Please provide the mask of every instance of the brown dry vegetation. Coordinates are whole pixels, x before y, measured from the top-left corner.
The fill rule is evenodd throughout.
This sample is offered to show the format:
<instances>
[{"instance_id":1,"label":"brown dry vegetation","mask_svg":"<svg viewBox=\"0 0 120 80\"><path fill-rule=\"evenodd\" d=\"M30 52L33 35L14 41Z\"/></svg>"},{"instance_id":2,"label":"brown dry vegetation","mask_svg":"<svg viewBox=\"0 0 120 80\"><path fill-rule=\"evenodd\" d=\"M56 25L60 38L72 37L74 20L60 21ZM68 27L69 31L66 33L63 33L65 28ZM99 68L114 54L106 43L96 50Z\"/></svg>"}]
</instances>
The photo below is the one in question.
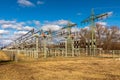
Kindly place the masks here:
<instances>
[{"instance_id":1,"label":"brown dry vegetation","mask_svg":"<svg viewBox=\"0 0 120 80\"><path fill-rule=\"evenodd\" d=\"M52 57L54 58L40 59L35 61L17 62L1 62L0 65L0 80L120 80L120 62L119 60L103 58L99 58L83 57L70 58L56 57L57 58Z\"/></svg>"},{"instance_id":2,"label":"brown dry vegetation","mask_svg":"<svg viewBox=\"0 0 120 80\"><path fill-rule=\"evenodd\" d=\"M0 61L3 60L9 60L9 57L2 52L0 50Z\"/></svg>"}]
</instances>

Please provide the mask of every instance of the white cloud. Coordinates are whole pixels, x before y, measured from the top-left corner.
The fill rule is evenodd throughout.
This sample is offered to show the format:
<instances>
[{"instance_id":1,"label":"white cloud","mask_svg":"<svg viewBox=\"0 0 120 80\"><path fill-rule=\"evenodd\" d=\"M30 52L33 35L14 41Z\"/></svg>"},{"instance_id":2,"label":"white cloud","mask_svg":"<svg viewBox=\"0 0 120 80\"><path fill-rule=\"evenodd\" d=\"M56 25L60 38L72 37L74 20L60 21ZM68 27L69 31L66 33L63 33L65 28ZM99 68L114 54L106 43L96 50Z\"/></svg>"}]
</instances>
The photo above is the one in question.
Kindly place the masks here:
<instances>
[{"instance_id":1,"label":"white cloud","mask_svg":"<svg viewBox=\"0 0 120 80\"><path fill-rule=\"evenodd\" d=\"M67 20L59 20L52 23L54 24L61 25L65 25L69 23L69 21Z\"/></svg>"},{"instance_id":2,"label":"white cloud","mask_svg":"<svg viewBox=\"0 0 120 80\"><path fill-rule=\"evenodd\" d=\"M21 30L22 29L22 25L20 24L5 24L1 25L2 28L7 29L9 28L14 29Z\"/></svg>"},{"instance_id":3,"label":"white cloud","mask_svg":"<svg viewBox=\"0 0 120 80\"><path fill-rule=\"evenodd\" d=\"M0 39L3 38L0 34Z\"/></svg>"},{"instance_id":4,"label":"white cloud","mask_svg":"<svg viewBox=\"0 0 120 80\"><path fill-rule=\"evenodd\" d=\"M5 29L6 28L10 28L10 27L14 28L12 24L3 24L1 27Z\"/></svg>"},{"instance_id":5,"label":"white cloud","mask_svg":"<svg viewBox=\"0 0 120 80\"><path fill-rule=\"evenodd\" d=\"M27 7L31 7L32 5L32 7L36 5L28 0L18 0L17 3L21 6Z\"/></svg>"},{"instance_id":6,"label":"white cloud","mask_svg":"<svg viewBox=\"0 0 120 80\"><path fill-rule=\"evenodd\" d=\"M14 32L14 34L9 36L9 40L15 40L21 36L22 35L18 35L17 32Z\"/></svg>"},{"instance_id":7,"label":"white cloud","mask_svg":"<svg viewBox=\"0 0 120 80\"><path fill-rule=\"evenodd\" d=\"M59 25L65 25L69 23L69 21L65 20L58 20L56 23Z\"/></svg>"},{"instance_id":8,"label":"white cloud","mask_svg":"<svg viewBox=\"0 0 120 80\"><path fill-rule=\"evenodd\" d=\"M24 26L26 27L23 27L23 30L29 31L33 29L33 27L28 26Z\"/></svg>"},{"instance_id":9,"label":"white cloud","mask_svg":"<svg viewBox=\"0 0 120 80\"><path fill-rule=\"evenodd\" d=\"M32 21L27 21L26 24L34 26L34 29L40 29L41 25L41 22L38 20L30 20Z\"/></svg>"},{"instance_id":10,"label":"white cloud","mask_svg":"<svg viewBox=\"0 0 120 80\"><path fill-rule=\"evenodd\" d=\"M33 20L33 22L36 26L40 26L41 25L40 21L36 20Z\"/></svg>"},{"instance_id":11,"label":"white cloud","mask_svg":"<svg viewBox=\"0 0 120 80\"><path fill-rule=\"evenodd\" d=\"M3 40L1 44L0 42L1 46L9 45L8 44L12 42L12 40L4 40L4 42Z\"/></svg>"},{"instance_id":12,"label":"white cloud","mask_svg":"<svg viewBox=\"0 0 120 80\"><path fill-rule=\"evenodd\" d=\"M5 30L0 30L0 31L1 36L3 34L9 34L9 31Z\"/></svg>"},{"instance_id":13,"label":"white cloud","mask_svg":"<svg viewBox=\"0 0 120 80\"><path fill-rule=\"evenodd\" d=\"M45 21L45 24L49 24L58 25L65 25L69 23L71 21L66 20L56 20L58 21L48 22L50 21ZM73 22L71 22L71 23L72 23Z\"/></svg>"},{"instance_id":14,"label":"white cloud","mask_svg":"<svg viewBox=\"0 0 120 80\"><path fill-rule=\"evenodd\" d=\"M105 22L97 22L97 24L99 24L103 26L106 26L108 24Z\"/></svg>"},{"instance_id":15,"label":"white cloud","mask_svg":"<svg viewBox=\"0 0 120 80\"><path fill-rule=\"evenodd\" d=\"M19 32L14 32L14 36L15 34L17 36L26 34L28 31L17 31Z\"/></svg>"},{"instance_id":16,"label":"white cloud","mask_svg":"<svg viewBox=\"0 0 120 80\"><path fill-rule=\"evenodd\" d=\"M56 25L49 24L42 26L42 29L46 31L50 29L54 31L61 29L60 28L60 26Z\"/></svg>"},{"instance_id":17,"label":"white cloud","mask_svg":"<svg viewBox=\"0 0 120 80\"><path fill-rule=\"evenodd\" d=\"M14 20L13 21L5 20L0 20L0 22L1 28L6 29L11 28L9 29L14 29L21 30L23 25L26 23L22 22L19 22L19 23Z\"/></svg>"},{"instance_id":18,"label":"white cloud","mask_svg":"<svg viewBox=\"0 0 120 80\"><path fill-rule=\"evenodd\" d=\"M34 20L30 21L29 22L33 22L31 23L33 24L29 24L28 22L28 21L21 22L19 22L15 20L0 20L0 28L4 30L0 30L0 37L1 39L0 40L4 40L1 42L3 42L7 39L8 40L14 40L21 36L25 34L29 31L35 27L37 26L35 25L40 25L40 21ZM3 43L5 45L6 43L10 43L10 41L5 41L7 42ZM5 37L6 39L4 39Z\"/></svg>"},{"instance_id":19,"label":"white cloud","mask_svg":"<svg viewBox=\"0 0 120 80\"><path fill-rule=\"evenodd\" d=\"M39 5L44 4L44 2L42 1L37 1L38 6Z\"/></svg>"},{"instance_id":20,"label":"white cloud","mask_svg":"<svg viewBox=\"0 0 120 80\"><path fill-rule=\"evenodd\" d=\"M0 20L0 22L1 28L6 29L10 29L21 30L25 30L29 31L30 30L34 28L30 26L28 26L27 22L23 22L11 21L4 20ZM34 23L35 25L39 23L36 23L38 22Z\"/></svg>"},{"instance_id":21,"label":"white cloud","mask_svg":"<svg viewBox=\"0 0 120 80\"><path fill-rule=\"evenodd\" d=\"M47 21L45 22L45 26L44 24L41 28L46 31L47 30L51 29L51 30L55 31L61 29L61 28L69 23L74 23L67 20L58 20L56 21L51 22Z\"/></svg>"},{"instance_id":22,"label":"white cloud","mask_svg":"<svg viewBox=\"0 0 120 80\"><path fill-rule=\"evenodd\" d=\"M13 23L12 24L17 22L15 20L11 21L7 20L0 20L0 24L9 24Z\"/></svg>"},{"instance_id":23,"label":"white cloud","mask_svg":"<svg viewBox=\"0 0 120 80\"><path fill-rule=\"evenodd\" d=\"M15 40L25 34L29 32L27 31L16 31L12 34L14 35L10 35L10 40Z\"/></svg>"}]
</instances>

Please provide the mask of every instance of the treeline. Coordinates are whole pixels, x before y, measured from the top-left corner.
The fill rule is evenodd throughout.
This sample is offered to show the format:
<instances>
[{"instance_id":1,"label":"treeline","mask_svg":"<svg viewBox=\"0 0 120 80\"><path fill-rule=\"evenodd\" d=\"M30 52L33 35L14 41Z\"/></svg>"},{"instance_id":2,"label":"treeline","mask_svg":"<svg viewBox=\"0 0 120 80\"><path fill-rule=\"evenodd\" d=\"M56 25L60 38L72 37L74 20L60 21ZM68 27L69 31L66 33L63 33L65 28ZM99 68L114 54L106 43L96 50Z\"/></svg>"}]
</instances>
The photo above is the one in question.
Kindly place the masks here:
<instances>
[{"instance_id":1,"label":"treeline","mask_svg":"<svg viewBox=\"0 0 120 80\"><path fill-rule=\"evenodd\" d=\"M97 23L95 28L94 26L94 32L95 36L94 34L94 39L96 39L96 42L95 43L97 47L102 48L105 50L120 50L120 31L119 27L115 26L111 26L107 27L109 26L104 26L98 23ZM84 28L80 30L79 34L81 37L81 43L84 44L84 48L85 46L86 40L92 39L90 38L92 37L91 34L92 36L91 30L87 28Z\"/></svg>"}]
</instances>

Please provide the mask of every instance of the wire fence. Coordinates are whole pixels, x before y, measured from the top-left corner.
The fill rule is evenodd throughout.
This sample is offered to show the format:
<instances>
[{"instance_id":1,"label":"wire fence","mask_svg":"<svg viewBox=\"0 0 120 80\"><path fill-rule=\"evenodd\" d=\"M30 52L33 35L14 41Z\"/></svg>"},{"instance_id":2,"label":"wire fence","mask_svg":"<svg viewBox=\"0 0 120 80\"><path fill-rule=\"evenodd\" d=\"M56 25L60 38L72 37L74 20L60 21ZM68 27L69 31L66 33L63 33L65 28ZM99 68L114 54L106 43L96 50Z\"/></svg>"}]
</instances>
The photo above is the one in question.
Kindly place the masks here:
<instances>
[{"instance_id":1,"label":"wire fence","mask_svg":"<svg viewBox=\"0 0 120 80\"><path fill-rule=\"evenodd\" d=\"M49 57L56 57L60 56L65 57L84 57L82 56L86 57L90 56L91 57L108 58L120 58L120 50L107 50L95 49L95 52L91 50L91 53L90 50L83 48L75 49L69 53L66 53L66 50L63 48L54 48L50 49L47 49L46 55L44 52L44 49L38 50L40 51L32 50L3 50L4 53L9 57L10 57L10 60L18 62L17 61L23 60L24 62L24 60L37 59L44 57L46 58Z\"/></svg>"}]
</instances>

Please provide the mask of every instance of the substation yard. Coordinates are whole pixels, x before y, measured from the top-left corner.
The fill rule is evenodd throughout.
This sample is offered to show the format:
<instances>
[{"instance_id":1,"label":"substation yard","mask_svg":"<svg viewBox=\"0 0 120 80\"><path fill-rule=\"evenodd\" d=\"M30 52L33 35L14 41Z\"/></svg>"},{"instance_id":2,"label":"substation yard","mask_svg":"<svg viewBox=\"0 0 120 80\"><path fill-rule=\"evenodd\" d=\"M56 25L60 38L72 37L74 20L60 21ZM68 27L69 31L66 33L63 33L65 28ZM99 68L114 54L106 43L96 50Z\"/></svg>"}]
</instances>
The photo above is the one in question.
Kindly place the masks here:
<instances>
[{"instance_id":1,"label":"substation yard","mask_svg":"<svg viewBox=\"0 0 120 80\"><path fill-rule=\"evenodd\" d=\"M66 57L52 57L50 58L41 58L37 60L31 61L21 61L17 62L3 61L3 59L0 63L0 80L120 80L120 60L118 59L109 58L105 58L87 57L73 57L75 58L70 57L64 58Z\"/></svg>"}]
</instances>

